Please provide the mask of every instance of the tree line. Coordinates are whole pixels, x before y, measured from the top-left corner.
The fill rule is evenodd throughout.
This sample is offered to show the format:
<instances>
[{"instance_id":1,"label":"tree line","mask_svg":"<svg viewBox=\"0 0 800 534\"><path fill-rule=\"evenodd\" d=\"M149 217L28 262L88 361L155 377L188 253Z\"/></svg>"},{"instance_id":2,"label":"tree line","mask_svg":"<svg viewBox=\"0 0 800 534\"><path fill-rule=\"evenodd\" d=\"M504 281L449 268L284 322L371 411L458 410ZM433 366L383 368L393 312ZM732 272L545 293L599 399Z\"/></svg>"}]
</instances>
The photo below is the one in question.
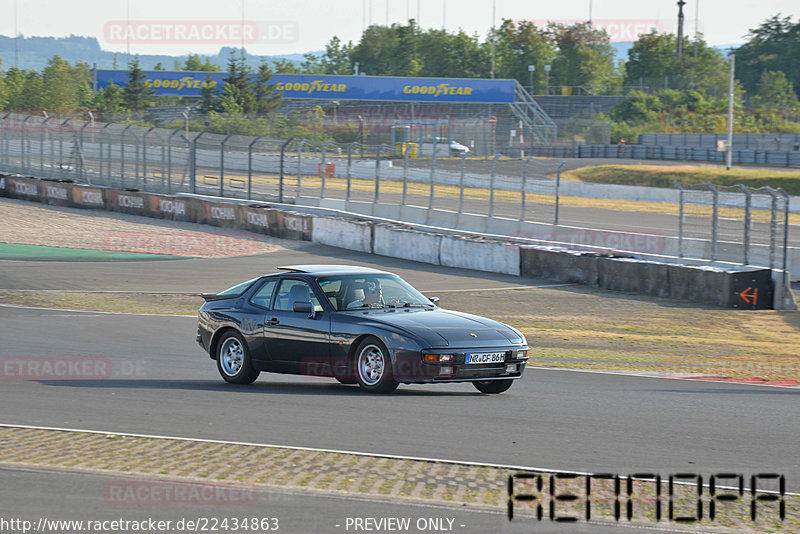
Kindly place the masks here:
<instances>
[{"instance_id":1,"label":"tree line","mask_svg":"<svg viewBox=\"0 0 800 534\"><path fill-rule=\"evenodd\" d=\"M482 40L478 35L434 29L423 30L411 19L407 24L373 25L364 30L358 43L345 43L333 36L321 54L305 54L303 62L278 61L250 68L241 53L232 53L225 70L225 90L204 89L198 104L203 111L236 114L269 113L278 107L278 96L269 89L272 73L336 74L348 76L357 72L376 75L515 79L538 95L557 87L578 88L593 94L616 94L623 87L629 96L608 117L619 124L655 126L665 113L702 114L722 112L727 98L728 68L725 56L699 37L685 39L682 56L678 54L675 34L653 32L640 36L630 49L626 61L617 61L606 31L594 29L589 23L536 25L529 21L504 20ZM93 94L90 68L85 62L70 63L55 55L41 71L11 68L3 72L0 61L0 109L55 110L144 111L156 101L135 58L129 65L129 80L126 87L112 86ZM800 22L776 15L750 31L744 44L735 50L738 106L763 111L797 109L797 92L800 82ZM222 71L221 67L191 54L181 67L187 71ZM180 97L158 97L159 104L182 104L188 102Z\"/></svg>"}]
</instances>

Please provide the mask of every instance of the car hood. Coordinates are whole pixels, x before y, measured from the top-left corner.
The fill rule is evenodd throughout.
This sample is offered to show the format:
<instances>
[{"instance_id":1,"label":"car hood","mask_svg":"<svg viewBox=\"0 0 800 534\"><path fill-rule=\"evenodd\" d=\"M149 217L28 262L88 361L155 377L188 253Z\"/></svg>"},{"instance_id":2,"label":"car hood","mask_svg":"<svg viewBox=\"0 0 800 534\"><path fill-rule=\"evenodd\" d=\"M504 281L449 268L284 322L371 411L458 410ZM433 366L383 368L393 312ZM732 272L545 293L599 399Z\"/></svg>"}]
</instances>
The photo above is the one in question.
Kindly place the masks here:
<instances>
[{"instance_id":1,"label":"car hood","mask_svg":"<svg viewBox=\"0 0 800 534\"><path fill-rule=\"evenodd\" d=\"M496 347L523 343L522 338L517 331L502 323L489 319L464 313L437 308L433 310L398 310L394 312L385 312L369 313L369 320L398 327L423 340L425 344L431 348L451 347L456 348Z\"/></svg>"}]
</instances>

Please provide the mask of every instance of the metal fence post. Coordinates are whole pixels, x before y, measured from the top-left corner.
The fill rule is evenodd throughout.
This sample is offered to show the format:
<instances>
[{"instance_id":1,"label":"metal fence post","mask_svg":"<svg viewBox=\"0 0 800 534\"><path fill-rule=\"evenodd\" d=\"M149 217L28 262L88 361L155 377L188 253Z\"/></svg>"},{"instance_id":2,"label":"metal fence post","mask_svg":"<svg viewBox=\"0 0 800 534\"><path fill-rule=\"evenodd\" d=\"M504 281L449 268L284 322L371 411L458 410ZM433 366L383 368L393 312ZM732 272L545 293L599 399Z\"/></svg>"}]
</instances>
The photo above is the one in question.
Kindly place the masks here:
<instances>
[{"instance_id":1,"label":"metal fence post","mask_svg":"<svg viewBox=\"0 0 800 534\"><path fill-rule=\"evenodd\" d=\"M59 168L62 172L64 168L64 162L63 139L63 131L70 121L70 119L66 119L62 121L59 127Z\"/></svg>"},{"instance_id":2,"label":"metal fence post","mask_svg":"<svg viewBox=\"0 0 800 534\"><path fill-rule=\"evenodd\" d=\"M771 208L770 231L770 263L769 265L770 269L774 269L776 264L777 244L776 245L777 235L777 199L777 191L766 185L765 190L771 195Z\"/></svg>"},{"instance_id":3,"label":"metal fence post","mask_svg":"<svg viewBox=\"0 0 800 534\"><path fill-rule=\"evenodd\" d=\"M103 172L102 165L102 138L104 137L108 138L107 149L107 176L106 185L111 185L111 180L112 172L111 168L112 154L112 147L110 137L106 132L106 128L108 128L112 123L106 123L101 129L100 135L101 153L100 178L102 179Z\"/></svg>"},{"instance_id":4,"label":"metal fence post","mask_svg":"<svg viewBox=\"0 0 800 534\"><path fill-rule=\"evenodd\" d=\"M49 120L52 118L48 117L40 125L41 129L40 136L40 176L44 177L44 155L45 133L45 129ZM53 177L53 170L51 165L50 172L50 177Z\"/></svg>"},{"instance_id":5,"label":"metal fence post","mask_svg":"<svg viewBox=\"0 0 800 534\"><path fill-rule=\"evenodd\" d=\"M90 111L89 115L91 119L86 121L81 127L81 130L79 136L79 141L82 152L84 148L84 132L87 126L93 123L93 117ZM91 186L92 182L91 176L88 168L85 168L84 170L86 174L86 178L87 184ZM163 163L163 157L162 160Z\"/></svg>"},{"instance_id":6,"label":"metal fence post","mask_svg":"<svg viewBox=\"0 0 800 534\"><path fill-rule=\"evenodd\" d=\"M712 225L712 242L711 261L715 261L717 259L716 255L717 249L719 215L718 198L719 200L719 191L711 182L707 182L706 185L712 192L713 198Z\"/></svg>"},{"instance_id":7,"label":"metal fence post","mask_svg":"<svg viewBox=\"0 0 800 534\"><path fill-rule=\"evenodd\" d=\"M304 138L298 144L298 155L297 178L297 195L298 199L301 195L301 178L302 152L304 144L307 142Z\"/></svg>"},{"instance_id":8,"label":"metal fence post","mask_svg":"<svg viewBox=\"0 0 800 534\"><path fill-rule=\"evenodd\" d=\"M224 149L226 142L233 136L229 134L221 141L220 146L220 176L219 197L224 197Z\"/></svg>"},{"instance_id":9,"label":"metal fence post","mask_svg":"<svg viewBox=\"0 0 800 534\"><path fill-rule=\"evenodd\" d=\"M175 128L168 138L167 145L167 194L171 194L172 174L172 137L183 130Z\"/></svg>"},{"instance_id":10,"label":"metal fence post","mask_svg":"<svg viewBox=\"0 0 800 534\"><path fill-rule=\"evenodd\" d=\"M263 137L257 136L249 143L248 148L248 182L247 199L250 200L252 199L252 159L253 147L255 143L262 139ZM281 162L281 171L283 166L283 155L282 153Z\"/></svg>"},{"instance_id":11,"label":"metal fence post","mask_svg":"<svg viewBox=\"0 0 800 534\"><path fill-rule=\"evenodd\" d=\"M523 161L522 165L521 188L521 202L520 221L525 221L526 205L527 176L527 167L530 161L535 156L529 156Z\"/></svg>"},{"instance_id":12,"label":"metal fence post","mask_svg":"<svg viewBox=\"0 0 800 534\"><path fill-rule=\"evenodd\" d=\"M121 151L121 183L124 188L125 176L125 135L128 129L132 127L132 125L128 125L122 130L121 135L121 141L120 145Z\"/></svg>"},{"instance_id":13,"label":"metal fence post","mask_svg":"<svg viewBox=\"0 0 800 534\"><path fill-rule=\"evenodd\" d=\"M465 180L465 173L466 157L466 153L461 153L461 163L459 183L459 187L460 191L459 196L459 208L458 213L463 215Z\"/></svg>"},{"instance_id":14,"label":"metal fence post","mask_svg":"<svg viewBox=\"0 0 800 534\"><path fill-rule=\"evenodd\" d=\"M495 194L496 168L496 162L501 156L500 154L496 154L492 160L491 166L490 187L490 200L488 217L491 218L493 217L495 198Z\"/></svg>"},{"instance_id":15,"label":"metal fence post","mask_svg":"<svg viewBox=\"0 0 800 534\"><path fill-rule=\"evenodd\" d=\"M434 137L433 150L431 159L430 178L429 198L429 202L428 209L433 210L435 187L435 172L436 168L437 148L436 137Z\"/></svg>"},{"instance_id":16,"label":"metal fence post","mask_svg":"<svg viewBox=\"0 0 800 534\"><path fill-rule=\"evenodd\" d=\"M348 146L347 159L347 173L346 177L347 181L346 190L346 201L350 202L351 194L351 183L352 177L351 173L352 161L352 152L353 148L357 145L357 142L353 142Z\"/></svg>"},{"instance_id":17,"label":"metal fence post","mask_svg":"<svg viewBox=\"0 0 800 534\"><path fill-rule=\"evenodd\" d=\"M8 129L6 125L7 118L9 117L10 113L6 113L0 120L0 159L6 171L9 167L8 152Z\"/></svg>"},{"instance_id":18,"label":"metal fence post","mask_svg":"<svg viewBox=\"0 0 800 534\"><path fill-rule=\"evenodd\" d=\"M750 265L751 226L751 198L752 196L750 190L741 183L737 187L745 194L745 206L744 237L743 265Z\"/></svg>"},{"instance_id":19,"label":"metal fence post","mask_svg":"<svg viewBox=\"0 0 800 534\"><path fill-rule=\"evenodd\" d=\"M151 127L143 134L142 139L142 181L143 187L146 187L147 181L147 137L156 127Z\"/></svg>"},{"instance_id":20,"label":"metal fence post","mask_svg":"<svg viewBox=\"0 0 800 534\"><path fill-rule=\"evenodd\" d=\"M283 203L284 199L284 171L285 151L287 147L294 139L294 137L290 137L281 145L280 158L279 188L279 203Z\"/></svg>"},{"instance_id":21,"label":"metal fence post","mask_svg":"<svg viewBox=\"0 0 800 534\"><path fill-rule=\"evenodd\" d=\"M21 122L21 150L20 154L21 160L21 169L23 174L25 174L25 171L29 169L30 164L29 159L26 164L26 154L29 158L30 145L30 141L28 144L29 150L25 152L25 140L27 137L27 133L26 129L27 121L33 117L29 115Z\"/></svg>"},{"instance_id":22,"label":"metal fence post","mask_svg":"<svg viewBox=\"0 0 800 534\"><path fill-rule=\"evenodd\" d=\"M561 169L567 164L566 160L563 160L557 168L556 178L555 199L554 221L554 225L559 225L560 201L560 195Z\"/></svg>"},{"instance_id":23,"label":"metal fence post","mask_svg":"<svg viewBox=\"0 0 800 534\"><path fill-rule=\"evenodd\" d=\"M0 120L0 161L2 164L4 170L8 170L9 165L8 160L7 133L6 120L10 113L6 113Z\"/></svg>"},{"instance_id":24,"label":"metal fence post","mask_svg":"<svg viewBox=\"0 0 800 534\"><path fill-rule=\"evenodd\" d=\"M679 189L679 213L678 234L679 232L678 241L679 239L678 248L678 257L683 259L684 255L683 247L684 233L684 208L685 196L683 186L677 181L673 181L673 186Z\"/></svg>"},{"instance_id":25,"label":"metal fence post","mask_svg":"<svg viewBox=\"0 0 800 534\"><path fill-rule=\"evenodd\" d=\"M380 178L380 170L381 154L383 150L386 145L380 144L377 149L376 154L376 159L375 174L374 197L373 202L377 203L379 198Z\"/></svg>"},{"instance_id":26,"label":"metal fence post","mask_svg":"<svg viewBox=\"0 0 800 534\"><path fill-rule=\"evenodd\" d=\"M404 166L403 169L403 188L402 192L401 205L405 206L407 202L408 182L409 153L411 147L408 146L408 143L403 143L404 148L403 153Z\"/></svg>"},{"instance_id":27,"label":"metal fence post","mask_svg":"<svg viewBox=\"0 0 800 534\"><path fill-rule=\"evenodd\" d=\"M326 158L327 146L333 142L333 140L329 140L322 144L321 157L321 187L320 198L324 198L325 194L327 169Z\"/></svg>"},{"instance_id":28,"label":"metal fence post","mask_svg":"<svg viewBox=\"0 0 800 534\"><path fill-rule=\"evenodd\" d=\"M790 196L780 187L776 190L784 198L783 213L784 217L783 226L783 256L781 264L782 273L781 292L781 309L783 309L785 301L784 290L785 292L787 286L788 246L789 214Z\"/></svg>"},{"instance_id":29,"label":"metal fence post","mask_svg":"<svg viewBox=\"0 0 800 534\"><path fill-rule=\"evenodd\" d=\"M190 185L192 194L196 194L196 176L197 168L196 170L197 154L197 141L207 132L200 132L200 133L194 137L191 143L190 156Z\"/></svg>"},{"instance_id":30,"label":"metal fence post","mask_svg":"<svg viewBox=\"0 0 800 534\"><path fill-rule=\"evenodd\" d=\"M76 158L74 163L79 170L78 175L78 181L83 181L85 169L84 169L82 153L83 147L79 144L76 148L75 144L80 142L79 141L77 132L71 124L66 124L69 128L73 135L73 152Z\"/></svg>"}]
</instances>

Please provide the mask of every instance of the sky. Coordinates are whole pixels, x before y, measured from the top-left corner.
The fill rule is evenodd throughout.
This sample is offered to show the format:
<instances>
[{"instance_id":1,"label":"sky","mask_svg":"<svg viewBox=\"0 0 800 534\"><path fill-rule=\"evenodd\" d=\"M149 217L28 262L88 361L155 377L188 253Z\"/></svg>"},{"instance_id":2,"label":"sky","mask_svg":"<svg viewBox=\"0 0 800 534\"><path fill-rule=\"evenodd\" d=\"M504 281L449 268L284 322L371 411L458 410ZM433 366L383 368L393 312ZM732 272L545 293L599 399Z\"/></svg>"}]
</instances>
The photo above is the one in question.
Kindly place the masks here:
<instances>
[{"instance_id":1,"label":"sky","mask_svg":"<svg viewBox=\"0 0 800 534\"><path fill-rule=\"evenodd\" d=\"M357 42L365 26L370 24L405 23L409 17L419 20L422 28L445 28L450 31L461 29L484 39L494 20L499 25L502 19L568 22L590 20L606 29L615 41L633 41L636 34L654 27L661 31L677 32L677 0L478 0L149 0L0 0L0 35L13 36L18 32L26 36L67 36L71 34L97 37L103 50L133 53L180 55L188 52L204 54L216 53L223 46L245 46L250 53L261 55L277 55L318 51L336 34L343 42ZM685 0L685 34L693 35L697 28L711 45L741 44L748 30L779 13L797 20L800 3L796 0ZM127 20L133 24L127 32Z\"/></svg>"}]
</instances>

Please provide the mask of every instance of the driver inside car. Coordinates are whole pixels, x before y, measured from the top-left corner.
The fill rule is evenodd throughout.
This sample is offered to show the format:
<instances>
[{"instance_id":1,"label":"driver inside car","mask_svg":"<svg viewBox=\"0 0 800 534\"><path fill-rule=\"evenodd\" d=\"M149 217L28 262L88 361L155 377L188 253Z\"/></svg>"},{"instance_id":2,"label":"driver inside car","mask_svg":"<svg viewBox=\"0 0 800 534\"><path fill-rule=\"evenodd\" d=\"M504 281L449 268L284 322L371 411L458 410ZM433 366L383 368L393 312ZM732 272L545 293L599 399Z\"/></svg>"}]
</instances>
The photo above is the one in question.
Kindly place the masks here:
<instances>
[{"instance_id":1,"label":"driver inside car","mask_svg":"<svg viewBox=\"0 0 800 534\"><path fill-rule=\"evenodd\" d=\"M364 294L363 298L350 302L347 307L349 309L372 306L378 304L382 304L382 288L379 280L375 279L366 279L362 287L362 290Z\"/></svg>"}]
</instances>

